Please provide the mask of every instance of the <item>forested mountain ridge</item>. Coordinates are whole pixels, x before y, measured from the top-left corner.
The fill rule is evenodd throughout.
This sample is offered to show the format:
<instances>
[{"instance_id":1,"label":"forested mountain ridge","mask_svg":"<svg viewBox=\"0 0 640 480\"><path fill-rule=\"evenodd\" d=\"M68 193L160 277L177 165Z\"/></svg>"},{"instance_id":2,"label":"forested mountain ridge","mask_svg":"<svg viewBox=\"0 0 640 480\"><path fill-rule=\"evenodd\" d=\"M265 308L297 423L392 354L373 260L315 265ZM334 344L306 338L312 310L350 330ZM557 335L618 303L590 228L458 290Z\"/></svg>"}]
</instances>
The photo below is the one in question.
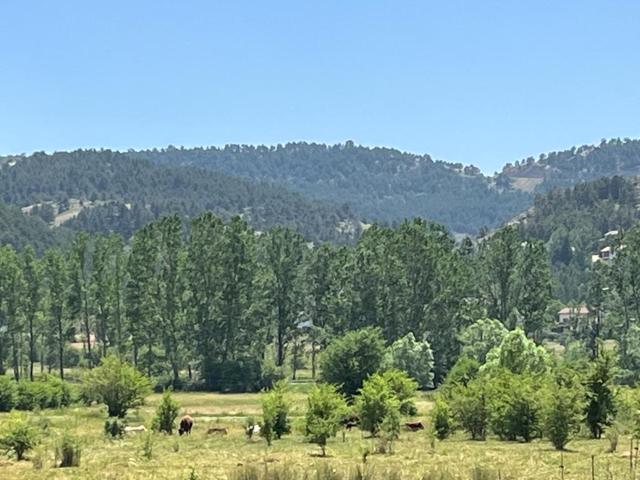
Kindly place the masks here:
<instances>
[{"instance_id":1,"label":"forested mountain ridge","mask_svg":"<svg viewBox=\"0 0 640 480\"><path fill-rule=\"evenodd\" d=\"M171 147L164 149L126 152L132 158L141 158L164 164L202 167L236 176L275 183L302 193L312 198L350 205L356 213L370 220L388 223L398 222L405 218L422 217L444 224L452 231L474 234L483 226L496 227L527 207L531 199L530 195L510 188L500 188L492 178L484 176L477 167L434 160L428 155L416 155L389 148L370 148L348 143L333 145L306 143L291 143L275 146L228 145L222 148L213 147L188 149Z\"/></svg>"},{"instance_id":2,"label":"forested mountain ridge","mask_svg":"<svg viewBox=\"0 0 640 480\"><path fill-rule=\"evenodd\" d=\"M257 229L262 230L277 225L285 225L295 228L310 239L339 240L356 236L359 231L359 223L349 209L306 199L301 195L273 185L258 183L192 167L188 168L157 164L141 159L133 159L124 154L107 150L79 150L50 154L38 153L25 157L8 157L0 166L0 200L22 207L45 202L67 203L72 199L94 204L94 208L86 208L64 225L74 229L95 232L117 232L127 237L149 221L166 214L177 213L185 217L192 217L206 210L212 211L225 218L240 214Z\"/></svg>"},{"instance_id":3,"label":"forested mountain ridge","mask_svg":"<svg viewBox=\"0 0 640 480\"><path fill-rule=\"evenodd\" d=\"M619 230L622 235L640 221L639 196L639 177L625 178L616 176L581 183L569 188L556 188L544 194L537 195L534 201L534 206L517 220L521 235L525 238L534 238L545 242L550 255L556 286L556 296L564 301L585 299L587 294L586 288L589 272L592 268L591 255L598 251L602 239L608 231Z\"/></svg>"},{"instance_id":4,"label":"forested mountain ridge","mask_svg":"<svg viewBox=\"0 0 640 480\"><path fill-rule=\"evenodd\" d=\"M623 140L617 138L608 140L602 140L599 145L585 145L558 152L552 152L540 155L537 160L532 157L513 163L508 163L497 177L498 183L508 183L514 187L527 191L543 192L559 186L572 186L579 182L592 180L603 177L640 175L640 140L632 140L627 138Z\"/></svg>"},{"instance_id":5,"label":"forested mountain ridge","mask_svg":"<svg viewBox=\"0 0 640 480\"><path fill-rule=\"evenodd\" d=\"M45 222L37 216L25 215L18 207L10 206L0 202L0 245L8 244L17 249L21 249L30 244L36 251L41 252L47 248L62 242L66 239L70 239L70 233L62 229L51 230Z\"/></svg>"}]
</instances>

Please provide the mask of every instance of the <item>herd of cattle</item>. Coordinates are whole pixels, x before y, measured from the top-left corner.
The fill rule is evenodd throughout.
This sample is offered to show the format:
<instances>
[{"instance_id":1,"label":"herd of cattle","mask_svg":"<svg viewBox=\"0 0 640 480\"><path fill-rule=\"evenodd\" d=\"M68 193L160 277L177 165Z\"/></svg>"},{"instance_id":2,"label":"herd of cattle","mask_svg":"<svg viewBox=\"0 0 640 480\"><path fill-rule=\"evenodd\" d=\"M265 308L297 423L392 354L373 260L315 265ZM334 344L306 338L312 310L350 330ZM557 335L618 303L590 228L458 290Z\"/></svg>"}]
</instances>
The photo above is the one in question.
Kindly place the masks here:
<instances>
[{"instance_id":1,"label":"herd of cattle","mask_svg":"<svg viewBox=\"0 0 640 480\"><path fill-rule=\"evenodd\" d=\"M179 436L186 435L190 435L194 425L194 420L190 415L186 415L180 418L178 432ZM360 419L356 414L346 415L342 420L341 424L347 431L360 426ZM225 427L209 427L207 430L207 435L227 435L229 430ZM419 421L414 422L409 422L405 423L405 427L409 430L414 432L424 429L424 425ZM245 431L247 437L252 438L252 436L260 433L260 426L256 424L247 427ZM129 426L125 427L125 433L140 433L148 431L144 425L140 425L135 427Z\"/></svg>"}]
</instances>

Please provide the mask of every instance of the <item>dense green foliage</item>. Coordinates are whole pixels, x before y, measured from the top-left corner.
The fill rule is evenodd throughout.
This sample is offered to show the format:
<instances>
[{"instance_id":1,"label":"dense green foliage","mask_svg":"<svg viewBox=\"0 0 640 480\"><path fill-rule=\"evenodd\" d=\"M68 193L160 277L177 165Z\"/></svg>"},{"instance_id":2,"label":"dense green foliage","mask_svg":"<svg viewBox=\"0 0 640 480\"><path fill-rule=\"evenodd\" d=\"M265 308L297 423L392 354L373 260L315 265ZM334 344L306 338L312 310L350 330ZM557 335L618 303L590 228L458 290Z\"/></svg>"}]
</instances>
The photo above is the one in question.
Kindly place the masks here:
<instances>
[{"instance_id":1,"label":"dense green foliage","mask_svg":"<svg viewBox=\"0 0 640 480\"><path fill-rule=\"evenodd\" d=\"M521 235L525 238L535 238L544 242L549 252L553 270L555 296L563 301L580 300L589 300L588 279L592 268L591 255L598 252L605 233L615 230L625 232L636 224L640 218L640 212L637 207L638 195L635 180L613 177L579 184L572 188L554 190L536 197L534 205L520 225Z\"/></svg>"},{"instance_id":2,"label":"dense green foliage","mask_svg":"<svg viewBox=\"0 0 640 480\"><path fill-rule=\"evenodd\" d=\"M5 424L0 432L0 448L8 452L13 452L18 461L23 460L25 453L34 448L38 442L38 437L36 429L31 425L26 417L15 415Z\"/></svg>"},{"instance_id":3,"label":"dense green foliage","mask_svg":"<svg viewBox=\"0 0 640 480\"><path fill-rule=\"evenodd\" d=\"M417 341L411 332L397 340L388 347L385 359L385 367L397 369L406 373L417 382L418 386L423 389L433 388L433 369L434 365L433 356L429 343L426 341Z\"/></svg>"},{"instance_id":4,"label":"dense green foliage","mask_svg":"<svg viewBox=\"0 0 640 480\"><path fill-rule=\"evenodd\" d=\"M274 439L279 439L284 435L290 432L291 429L289 416L290 402L287 396L287 387L286 382L282 381L275 384L273 388L264 393L261 400L263 415L263 421L260 432L270 446Z\"/></svg>"},{"instance_id":5,"label":"dense green foliage","mask_svg":"<svg viewBox=\"0 0 640 480\"><path fill-rule=\"evenodd\" d=\"M324 381L337 385L344 394L352 396L361 388L365 380L381 368L384 354L384 342L378 330L366 328L362 330L354 331L336 339L328 346L321 359L321 377Z\"/></svg>"},{"instance_id":6,"label":"dense green foliage","mask_svg":"<svg viewBox=\"0 0 640 480\"><path fill-rule=\"evenodd\" d=\"M116 232L127 238L143 225L163 215L176 213L184 217L193 217L208 209L225 218L242 214L255 229L262 230L278 225L285 225L296 229L310 238L329 240L347 240L359 232L354 217L347 207L339 208L316 201L310 201L283 188L262 183L254 183L215 172L189 167L162 166L143 160L133 160L125 154L106 150L79 150L72 152L60 152L49 155L40 153L18 158L15 164L0 165L0 201L20 206L38 205L44 202L53 202L59 214L69 210L72 198L80 202L83 208L77 216L65 224L68 228L96 233ZM341 221L346 223L345 235L339 231Z\"/></svg>"},{"instance_id":7,"label":"dense green foliage","mask_svg":"<svg viewBox=\"0 0 640 480\"><path fill-rule=\"evenodd\" d=\"M565 187L572 186L580 182L588 181L603 177L639 175L640 171L640 141L636 140L615 138L608 140L603 139L599 145L585 145L558 152L551 152L547 154L541 154L537 161L532 157L505 166L497 179L498 183L508 183L517 178L538 179L536 190L541 191L549 190L556 187Z\"/></svg>"},{"instance_id":8,"label":"dense green foliage","mask_svg":"<svg viewBox=\"0 0 640 480\"><path fill-rule=\"evenodd\" d=\"M307 401L307 409L305 417L305 423L306 433L311 442L318 444L322 450L322 454L324 457L327 440L335 436L339 429L341 420L347 407L345 399L337 390L334 386L327 384L316 384L309 393Z\"/></svg>"},{"instance_id":9,"label":"dense green foliage","mask_svg":"<svg viewBox=\"0 0 640 480\"><path fill-rule=\"evenodd\" d=\"M102 359L99 366L86 373L82 386L85 398L91 398L106 405L109 417L123 418L129 409L141 404L150 391L148 380L133 367L111 355Z\"/></svg>"},{"instance_id":10,"label":"dense green foliage","mask_svg":"<svg viewBox=\"0 0 640 480\"><path fill-rule=\"evenodd\" d=\"M273 182L321 200L326 200L339 204L349 204L360 215L366 218L389 223L412 217L424 217L444 224L455 232L475 233L483 226L495 227L525 209L530 201L530 196L516 190L495 188L491 179L482 175L476 167L433 160L427 155L415 155L388 148L367 148L347 142L337 145L294 143L272 147L262 146L230 145L223 148L172 148L127 153L129 157L147 159L161 164L196 166L254 180Z\"/></svg>"},{"instance_id":11,"label":"dense green foliage","mask_svg":"<svg viewBox=\"0 0 640 480\"><path fill-rule=\"evenodd\" d=\"M155 415L153 420L152 427L154 431L162 432L171 435L175 429L175 422L179 412L180 406L178 402L174 400L171 394L171 390L165 389L161 402L156 409Z\"/></svg>"}]
</instances>

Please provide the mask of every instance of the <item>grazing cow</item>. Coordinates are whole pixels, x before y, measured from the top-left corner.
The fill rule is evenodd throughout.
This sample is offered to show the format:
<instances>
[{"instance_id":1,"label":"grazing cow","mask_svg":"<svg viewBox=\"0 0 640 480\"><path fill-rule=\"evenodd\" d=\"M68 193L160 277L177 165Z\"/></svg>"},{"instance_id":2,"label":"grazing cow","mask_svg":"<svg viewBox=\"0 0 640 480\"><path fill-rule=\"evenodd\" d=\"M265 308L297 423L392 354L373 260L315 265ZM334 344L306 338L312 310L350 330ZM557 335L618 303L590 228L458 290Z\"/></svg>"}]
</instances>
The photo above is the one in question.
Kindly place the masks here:
<instances>
[{"instance_id":1,"label":"grazing cow","mask_svg":"<svg viewBox=\"0 0 640 480\"><path fill-rule=\"evenodd\" d=\"M185 415L180 419L178 432L181 437L183 434L190 435L192 428L194 423L193 418L188 415Z\"/></svg>"},{"instance_id":2,"label":"grazing cow","mask_svg":"<svg viewBox=\"0 0 640 480\"><path fill-rule=\"evenodd\" d=\"M342 426L348 430L350 430L353 428L358 426L360 422L359 416L353 413L352 413L347 415L346 415L342 418L341 422Z\"/></svg>"},{"instance_id":3,"label":"grazing cow","mask_svg":"<svg viewBox=\"0 0 640 480\"><path fill-rule=\"evenodd\" d=\"M246 428L245 432L248 438L251 439L254 434L259 434L261 430L260 426L257 424L253 424L255 425L251 425Z\"/></svg>"},{"instance_id":4,"label":"grazing cow","mask_svg":"<svg viewBox=\"0 0 640 480\"><path fill-rule=\"evenodd\" d=\"M132 427L134 426L125 426L124 428L124 432L127 433L142 433L147 431L146 427L143 425Z\"/></svg>"},{"instance_id":5,"label":"grazing cow","mask_svg":"<svg viewBox=\"0 0 640 480\"><path fill-rule=\"evenodd\" d=\"M223 436L228 434L228 432L227 428L223 427L210 427L207 431L207 435L212 434L218 434L223 435Z\"/></svg>"},{"instance_id":6,"label":"grazing cow","mask_svg":"<svg viewBox=\"0 0 640 480\"><path fill-rule=\"evenodd\" d=\"M349 422L348 421L345 425L344 423L344 428L345 428L350 431L353 427L354 428L358 427L358 423L353 421Z\"/></svg>"},{"instance_id":7,"label":"grazing cow","mask_svg":"<svg viewBox=\"0 0 640 480\"><path fill-rule=\"evenodd\" d=\"M409 422L405 423L405 426L410 430L414 432L419 430L423 430L424 428L423 423L419 421L417 422Z\"/></svg>"}]
</instances>

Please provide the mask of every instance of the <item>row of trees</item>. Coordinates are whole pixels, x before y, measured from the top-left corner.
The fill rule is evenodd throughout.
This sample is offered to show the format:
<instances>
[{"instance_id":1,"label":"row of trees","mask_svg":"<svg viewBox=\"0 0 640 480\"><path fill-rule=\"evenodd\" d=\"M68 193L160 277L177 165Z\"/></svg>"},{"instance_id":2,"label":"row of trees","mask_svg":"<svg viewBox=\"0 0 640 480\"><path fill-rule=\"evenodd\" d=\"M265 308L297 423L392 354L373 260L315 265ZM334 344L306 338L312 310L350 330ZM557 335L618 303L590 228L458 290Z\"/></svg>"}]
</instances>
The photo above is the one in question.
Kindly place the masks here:
<instances>
[{"instance_id":1,"label":"row of trees","mask_svg":"<svg viewBox=\"0 0 640 480\"><path fill-rule=\"evenodd\" d=\"M483 321L468 328L475 332L466 338L474 337L479 330L485 332L487 341L483 345L467 344L465 351L449 374L440 392L432 416L436 436L444 439L456 428L464 429L474 440L484 440L490 431L504 440L528 442L537 437L546 436L557 449L563 449L584 423L593 437L600 439L606 428L613 424L618 406L615 382L617 367L614 351L600 349L596 357L590 360L585 348L581 353L571 352L554 359L546 350L527 338L520 329L510 331L502 330L490 321Z\"/></svg>"},{"instance_id":2,"label":"row of trees","mask_svg":"<svg viewBox=\"0 0 640 480\"><path fill-rule=\"evenodd\" d=\"M184 225L177 216L166 217L139 230L128 245L118 235L93 237L80 232L69 250L50 249L39 259L29 247L20 253L7 246L0 248L0 372L10 367L16 380L23 375L32 378L35 362L64 374L64 365L72 364L75 350L68 348L74 340L83 347L81 362L89 368L110 352L127 359L150 376L163 376L175 387L195 369L209 389L249 390L263 387L262 378L287 366L295 371L308 351L315 377L318 353L335 337L365 327L378 327L387 346L411 333L415 342L428 341L434 361L435 382L440 383L459 355L460 345L458 335L464 327L488 314L510 328L520 323L528 334L537 339L549 320L550 282L545 250L540 243L521 243L514 228L504 228L477 248L467 240L457 247L443 227L421 220L407 221L395 229L372 226L355 246L311 245L293 231L280 227L260 235L238 217L226 223L209 212ZM431 381L420 380L426 388Z\"/></svg>"}]
</instances>

